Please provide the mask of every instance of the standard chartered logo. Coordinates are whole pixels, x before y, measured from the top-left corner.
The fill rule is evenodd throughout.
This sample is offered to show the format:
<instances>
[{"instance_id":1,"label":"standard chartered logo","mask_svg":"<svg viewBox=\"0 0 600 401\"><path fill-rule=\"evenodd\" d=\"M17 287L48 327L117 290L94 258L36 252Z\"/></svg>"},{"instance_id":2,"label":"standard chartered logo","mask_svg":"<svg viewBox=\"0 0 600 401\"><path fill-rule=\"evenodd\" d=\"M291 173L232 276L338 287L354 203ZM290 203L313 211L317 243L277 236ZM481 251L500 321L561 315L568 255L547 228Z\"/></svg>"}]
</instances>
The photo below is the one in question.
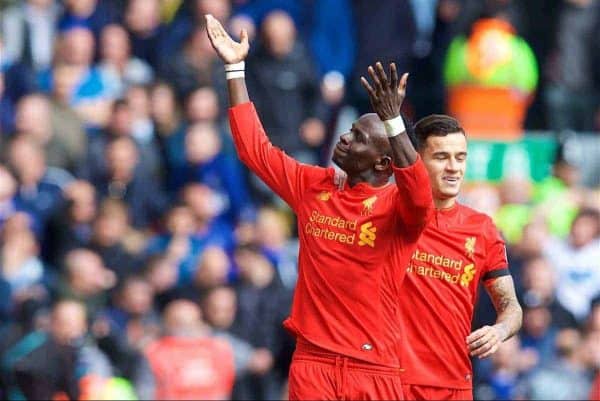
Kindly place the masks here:
<instances>
[{"instance_id":1,"label":"standard chartered logo","mask_svg":"<svg viewBox=\"0 0 600 401\"><path fill-rule=\"evenodd\" d=\"M361 246L367 245L374 248L374 242L376 238L376 227L373 227L373 223L370 221L365 223L360 226L359 243L357 243Z\"/></svg>"},{"instance_id":2,"label":"standard chartered logo","mask_svg":"<svg viewBox=\"0 0 600 401\"><path fill-rule=\"evenodd\" d=\"M475 266L472 264L468 264L470 265L465 266L463 274L461 276L460 280L460 284L465 287L468 286L473 279L476 271Z\"/></svg>"}]
</instances>

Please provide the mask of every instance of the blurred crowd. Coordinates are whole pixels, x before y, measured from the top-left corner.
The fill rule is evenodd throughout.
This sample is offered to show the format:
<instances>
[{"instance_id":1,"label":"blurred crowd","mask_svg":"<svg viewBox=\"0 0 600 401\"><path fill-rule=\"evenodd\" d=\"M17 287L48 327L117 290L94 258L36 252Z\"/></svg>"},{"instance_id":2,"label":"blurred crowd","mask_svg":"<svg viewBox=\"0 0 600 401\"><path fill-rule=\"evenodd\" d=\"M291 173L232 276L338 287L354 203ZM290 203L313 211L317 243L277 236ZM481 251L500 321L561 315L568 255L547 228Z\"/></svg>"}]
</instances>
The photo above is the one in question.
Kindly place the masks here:
<instances>
[{"instance_id":1,"label":"blurred crowd","mask_svg":"<svg viewBox=\"0 0 600 401\"><path fill-rule=\"evenodd\" d=\"M504 87L508 92L488 94L508 105L507 94L517 94L515 106L495 128L550 130L558 136L566 130L600 131L600 40L600 2L587 0L159 0L0 0L0 398L11 399L223 399L285 399L286 378L294 342L280 325L289 312L297 273L297 243L292 213L237 160L228 126L223 66L213 52L204 29L203 14L211 13L235 35L247 28L253 47L245 68L249 90L272 142L302 162L328 165L330 145L355 116L370 109L357 79L375 60L396 61L399 71L411 71L406 113L413 119L450 109L460 114L464 98L482 99L471 90ZM510 266L525 313L522 331L489 360L475 362L475 397L481 399L600 399L600 189L582 186L580 166L560 147L550 175L540 183L516 174L497 184L469 182L461 201L493 216L508 242ZM495 39L509 33L529 64L513 66L509 57L485 63L510 48ZM483 294L474 325L494 322L493 306ZM499 46L489 53L460 53L469 41ZM487 27L499 35L471 38L474 26ZM480 126L472 114L464 116L474 128Z\"/></svg>"}]
</instances>

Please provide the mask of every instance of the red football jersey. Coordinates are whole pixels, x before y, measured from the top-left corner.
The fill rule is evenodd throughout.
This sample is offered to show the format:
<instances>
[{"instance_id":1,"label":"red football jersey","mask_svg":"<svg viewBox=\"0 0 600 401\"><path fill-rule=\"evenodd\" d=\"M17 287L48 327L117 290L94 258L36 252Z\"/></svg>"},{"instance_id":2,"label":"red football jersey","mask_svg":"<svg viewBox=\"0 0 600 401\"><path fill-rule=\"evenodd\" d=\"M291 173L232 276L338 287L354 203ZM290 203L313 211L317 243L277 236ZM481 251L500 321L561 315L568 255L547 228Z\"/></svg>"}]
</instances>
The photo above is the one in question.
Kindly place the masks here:
<instances>
[{"instance_id":1,"label":"red football jersey","mask_svg":"<svg viewBox=\"0 0 600 401\"><path fill-rule=\"evenodd\" d=\"M435 211L419 240L409 263L400 301L400 312L406 344L401 350L401 363L404 370L403 383L408 384L468 389L472 387L472 369L466 339L471 331L471 324L479 281L509 274L504 241L489 216L457 203L453 208Z\"/></svg>"},{"instance_id":2,"label":"red football jersey","mask_svg":"<svg viewBox=\"0 0 600 401\"><path fill-rule=\"evenodd\" d=\"M145 352L154 375L156 387L155 399L170 400L215 400L230 399L235 377L233 348L223 339L212 337L189 338L185 337L164 337L149 345Z\"/></svg>"},{"instance_id":3,"label":"red football jersey","mask_svg":"<svg viewBox=\"0 0 600 401\"><path fill-rule=\"evenodd\" d=\"M285 327L294 334L318 346L339 354L390 367L398 367L399 343L398 290L405 274L405 268L415 248L417 240L433 207L428 175L420 159L410 167L394 170L396 183L374 188L364 182L338 192L333 180L334 170L301 164L288 156L269 142L251 102L230 108L230 121L234 140L240 159L292 208L297 216L300 248L299 263L299 274L290 317L284 323Z\"/></svg>"}]
</instances>

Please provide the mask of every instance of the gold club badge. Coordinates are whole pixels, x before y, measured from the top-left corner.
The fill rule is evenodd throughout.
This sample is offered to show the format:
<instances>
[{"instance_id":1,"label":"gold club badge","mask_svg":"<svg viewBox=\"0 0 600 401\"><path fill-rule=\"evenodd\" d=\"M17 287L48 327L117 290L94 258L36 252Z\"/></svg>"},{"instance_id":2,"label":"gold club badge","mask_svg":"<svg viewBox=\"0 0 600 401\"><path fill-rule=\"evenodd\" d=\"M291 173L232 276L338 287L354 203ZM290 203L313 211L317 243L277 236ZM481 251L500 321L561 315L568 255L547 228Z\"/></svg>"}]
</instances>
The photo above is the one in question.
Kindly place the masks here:
<instances>
[{"instance_id":1,"label":"gold club badge","mask_svg":"<svg viewBox=\"0 0 600 401\"><path fill-rule=\"evenodd\" d=\"M363 209L361 213L361 215L365 215L364 216L372 214L374 205L377 199L377 195L371 196L373 197L368 198L362 202L363 204Z\"/></svg>"},{"instance_id":2,"label":"gold club badge","mask_svg":"<svg viewBox=\"0 0 600 401\"><path fill-rule=\"evenodd\" d=\"M465 247L466 253L468 257L473 258L475 250L476 237L467 237L465 243Z\"/></svg>"}]
</instances>

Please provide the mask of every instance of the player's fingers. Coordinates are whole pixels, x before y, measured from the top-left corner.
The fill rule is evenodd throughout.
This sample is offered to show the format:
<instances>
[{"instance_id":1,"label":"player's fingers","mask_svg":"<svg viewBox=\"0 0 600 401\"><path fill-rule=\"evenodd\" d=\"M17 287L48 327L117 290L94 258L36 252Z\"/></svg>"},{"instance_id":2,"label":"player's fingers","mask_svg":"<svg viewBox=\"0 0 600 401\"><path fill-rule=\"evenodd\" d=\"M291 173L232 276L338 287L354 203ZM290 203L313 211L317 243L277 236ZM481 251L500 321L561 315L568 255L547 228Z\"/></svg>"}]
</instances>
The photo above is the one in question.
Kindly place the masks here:
<instances>
[{"instance_id":1,"label":"player's fingers","mask_svg":"<svg viewBox=\"0 0 600 401\"><path fill-rule=\"evenodd\" d=\"M466 337L466 341L468 345L469 344L479 339L484 336L487 332L486 326L476 330Z\"/></svg>"},{"instance_id":2,"label":"player's fingers","mask_svg":"<svg viewBox=\"0 0 600 401\"><path fill-rule=\"evenodd\" d=\"M375 67L377 76L380 81L383 88L387 88L389 85L388 79L385 71L381 62L377 62Z\"/></svg>"},{"instance_id":3,"label":"player's fingers","mask_svg":"<svg viewBox=\"0 0 600 401\"><path fill-rule=\"evenodd\" d=\"M401 93L406 93L406 90L409 73L404 73L401 78L400 81L399 88L398 86L398 91Z\"/></svg>"},{"instance_id":4,"label":"player's fingers","mask_svg":"<svg viewBox=\"0 0 600 401\"><path fill-rule=\"evenodd\" d=\"M478 343L477 346L470 350L470 355L473 356L478 356L490 350L493 346L493 344L488 341L483 341L485 342Z\"/></svg>"},{"instance_id":5,"label":"player's fingers","mask_svg":"<svg viewBox=\"0 0 600 401\"><path fill-rule=\"evenodd\" d=\"M471 351L480 347L484 344L490 342L491 338L490 334L486 332L486 334L476 339L475 339L468 343L468 347Z\"/></svg>"},{"instance_id":6,"label":"player's fingers","mask_svg":"<svg viewBox=\"0 0 600 401\"><path fill-rule=\"evenodd\" d=\"M376 92L381 92L382 90L382 86L380 81L373 67L371 66L368 67L368 72L373 82L374 87Z\"/></svg>"},{"instance_id":7,"label":"player's fingers","mask_svg":"<svg viewBox=\"0 0 600 401\"><path fill-rule=\"evenodd\" d=\"M398 86L398 76L396 66L394 62L390 63L390 76L391 82L390 84L392 88L397 88Z\"/></svg>"},{"instance_id":8,"label":"player's fingers","mask_svg":"<svg viewBox=\"0 0 600 401\"><path fill-rule=\"evenodd\" d=\"M365 89L368 93L371 98L373 99L377 99L376 93L372 86L369 83L366 78L365 78L361 76L360 80L361 84Z\"/></svg>"},{"instance_id":9,"label":"player's fingers","mask_svg":"<svg viewBox=\"0 0 600 401\"><path fill-rule=\"evenodd\" d=\"M489 350L480 355L479 356L480 359L486 358L492 355L498 350L499 346L499 344L494 344Z\"/></svg>"},{"instance_id":10,"label":"player's fingers","mask_svg":"<svg viewBox=\"0 0 600 401\"><path fill-rule=\"evenodd\" d=\"M240 36L240 40L241 44L245 46L249 46L249 36L247 31L244 27L241 31Z\"/></svg>"}]
</instances>

